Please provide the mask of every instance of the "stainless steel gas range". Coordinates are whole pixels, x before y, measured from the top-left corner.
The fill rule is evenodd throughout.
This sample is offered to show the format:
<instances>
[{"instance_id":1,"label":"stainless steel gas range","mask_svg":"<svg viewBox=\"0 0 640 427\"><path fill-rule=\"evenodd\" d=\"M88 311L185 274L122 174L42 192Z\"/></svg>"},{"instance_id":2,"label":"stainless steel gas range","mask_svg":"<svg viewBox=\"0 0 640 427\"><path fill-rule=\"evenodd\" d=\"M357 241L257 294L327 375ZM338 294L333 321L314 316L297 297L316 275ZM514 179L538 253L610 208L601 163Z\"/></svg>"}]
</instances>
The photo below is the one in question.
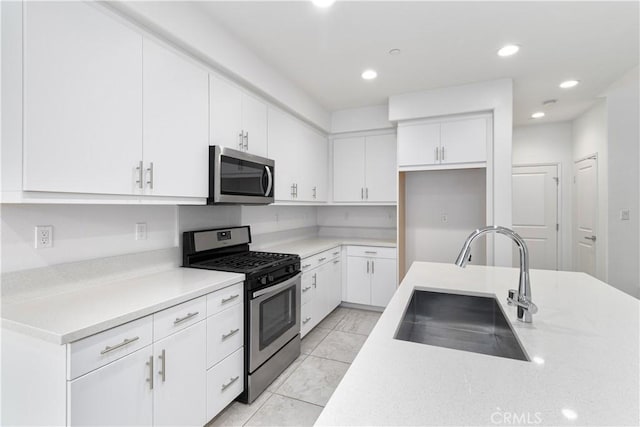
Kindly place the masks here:
<instances>
[{"instance_id":1,"label":"stainless steel gas range","mask_svg":"<svg viewBox=\"0 0 640 427\"><path fill-rule=\"evenodd\" d=\"M187 267L244 273L246 278L244 283L245 299L244 313L245 319L245 365L244 392L238 399L249 404L253 401L300 355L300 322L301 288L300 257L297 255L250 251L251 235L249 226L228 228L191 231L183 233L183 266Z\"/></svg>"}]
</instances>

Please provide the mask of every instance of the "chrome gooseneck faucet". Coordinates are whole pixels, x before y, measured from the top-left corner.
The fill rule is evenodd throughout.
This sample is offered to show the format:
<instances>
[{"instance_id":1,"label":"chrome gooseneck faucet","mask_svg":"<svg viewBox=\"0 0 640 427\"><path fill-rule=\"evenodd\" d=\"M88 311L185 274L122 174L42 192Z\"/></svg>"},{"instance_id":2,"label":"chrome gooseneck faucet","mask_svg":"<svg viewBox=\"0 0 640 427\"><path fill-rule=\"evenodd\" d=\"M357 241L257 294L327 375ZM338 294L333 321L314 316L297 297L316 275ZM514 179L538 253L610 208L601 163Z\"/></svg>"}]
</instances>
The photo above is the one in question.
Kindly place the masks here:
<instances>
[{"instance_id":1,"label":"chrome gooseneck faucet","mask_svg":"<svg viewBox=\"0 0 640 427\"><path fill-rule=\"evenodd\" d=\"M470 257L471 247L471 243L479 236L491 232L504 235L512 239L519 248L520 260L520 273L518 290L509 290L509 294L507 300L509 305L517 305L518 320L528 323L532 323L532 315L536 313L538 309L531 299L531 290L529 274L529 253L525 241L516 233L512 230L505 227L497 226L489 226L475 230L470 234L466 240L462 249L456 260L455 264L464 269Z\"/></svg>"}]
</instances>

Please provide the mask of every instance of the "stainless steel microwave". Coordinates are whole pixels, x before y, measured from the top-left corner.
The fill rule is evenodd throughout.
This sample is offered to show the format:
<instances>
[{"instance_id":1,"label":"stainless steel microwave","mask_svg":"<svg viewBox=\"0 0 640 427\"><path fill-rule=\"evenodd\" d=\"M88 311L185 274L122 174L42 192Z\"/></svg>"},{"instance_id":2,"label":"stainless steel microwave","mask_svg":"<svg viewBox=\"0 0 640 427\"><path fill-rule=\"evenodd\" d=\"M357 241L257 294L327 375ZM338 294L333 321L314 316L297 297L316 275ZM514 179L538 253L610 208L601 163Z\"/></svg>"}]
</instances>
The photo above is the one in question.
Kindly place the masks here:
<instances>
[{"instance_id":1,"label":"stainless steel microwave","mask_svg":"<svg viewBox=\"0 0 640 427\"><path fill-rule=\"evenodd\" d=\"M273 160L229 148L217 146L209 146L209 196L207 200L207 204L269 204L274 202L274 167L275 163Z\"/></svg>"}]
</instances>

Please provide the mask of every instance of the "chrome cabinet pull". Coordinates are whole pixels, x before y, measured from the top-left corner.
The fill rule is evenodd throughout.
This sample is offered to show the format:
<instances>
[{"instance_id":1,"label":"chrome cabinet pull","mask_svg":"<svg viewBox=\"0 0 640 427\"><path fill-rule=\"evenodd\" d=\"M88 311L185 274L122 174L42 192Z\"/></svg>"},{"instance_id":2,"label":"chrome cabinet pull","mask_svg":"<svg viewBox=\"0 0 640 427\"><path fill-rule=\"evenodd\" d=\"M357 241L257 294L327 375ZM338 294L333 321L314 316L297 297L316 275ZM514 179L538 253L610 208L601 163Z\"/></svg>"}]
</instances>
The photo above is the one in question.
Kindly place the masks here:
<instances>
[{"instance_id":1,"label":"chrome cabinet pull","mask_svg":"<svg viewBox=\"0 0 640 427\"><path fill-rule=\"evenodd\" d=\"M240 329L239 328L235 328L237 329L230 330L230 332L226 334L222 334L222 340L224 340L234 335L240 331Z\"/></svg>"},{"instance_id":2,"label":"chrome cabinet pull","mask_svg":"<svg viewBox=\"0 0 640 427\"><path fill-rule=\"evenodd\" d=\"M153 390L154 386L154 380L153 359L154 361L153 356L150 356L148 361L146 363L147 366L149 366L149 378L146 379L146 382L148 382L150 386L150 389Z\"/></svg>"},{"instance_id":3,"label":"chrome cabinet pull","mask_svg":"<svg viewBox=\"0 0 640 427\"><path fill-rule=\"evenodd\" d=\"M305 318L302 322L304 324L308 323L309 320L311 320L311 317L309 317Z\"/></svg>"},{"instance_id":4,"label":"chrome cabinet pull","mask_svg":"<svg viewBox=\"0 0 640 427\"><path fill-rule=\"evenodd\" d=\"M317 261L321 262L327 259L325 258L327 257L322 257Z\"/></svg>"},{"instance_id":5,"label":"chrome cabinet pull","mask_svg":"<svg viewBox=\"0 0 640 427\"><path fill-rule=\"evenodd\" d=\"M445 149L444 145L441 149L441 160L444 161L445 161Z\"/></svg>"},{"instance_id":6,"label":"chrome cabinet pull","mask_svg":"<svg viewBox=\"0 0 640 427\"><path fill-rule=\"evenodd\" d=\"M364 200L364 189L362 186L361 191L361 200Z\"/></svg>"},{"instance_id":7,"label":"chrome cabinet pull","mask_svg":"<svg viewBox=\"0 0 640 427\"><path fill-rule=\"evenodd\" d=\"M317 197L317 188L315 185L312 190L313 190L313 199L315 200Z\"/></svg>"},{"instance_id":8,"label":"chrome cabinet pull","mask_svg":"<svg viewBox=\"0 0 640 427\"><path fill-rule=\"evenodd\" d=\"M374 268L374 266L375 264L373 260L371 262L371 274L374 274L375 273Z\"/></svg>"},{"instance_id":9,"label":"chrome cabinet pull","mask_svg":"<svg viewBox=\"0 0 640 427\"><path fill-rule=\"evenodd\" d=\"M303 270L304 269L307 268L311 266L311 264L306 264L302 265Z\"/></svg>"},{"instance_id":10,"label":"chrome cabinet pull","mask_svg":"<svg viewBox=\"0 0 640 427\"><path fill-rule=\"evenodd\" d=\"M377 254L377 251L365 251L366 254Z\"/></svg>"},{"instance_id":11,"label":"chrome cabinet pull","mask_svg":"<svg viewBox=\"0 0 640 427\"><path fill-rule=\"evenodd\" d=\"M590 241L594 242L596 241L596 236L585 236L584 238L588 240L592 240Z\"/></svg>"},{"instance_id":12,"label":"chrome cabinet pull","mask_svg":"<svg viewBox=\"0 0 640 427\"><path fill-rule=\"evenodd\" d=\"M223 391L225 390L239 379L239 376L237 376L233 378L230 378L230 380L228 383L224 384L222 384L221 389L221 391Z\"/></svg>"},{"instance_id":13,"label":"chrome cabinet pull","mask_svg":"<svg viewBox=\"0 0 640 427\"><path fill-rule=\"evenodd\" d=\"M138 174L138 178L136 181L136 183L140 189L143 189L143 161L140 161L138 167L137 165L136 170Z\"/></svg>"},{"instance_id":14,"label":"chrome cabinet pull","mask_svg":"<svg viewBox=\"0 0 640 427\"><path fill-rule=\"evenodd\" d=\"M158 373L160 376L161 374L162 382L165 382L166 378L166 356L165 349L163 349L161 355L157 357L162 361L160 372L159 370Z\"/></svg>"},{"instance_id":15,"label":"chrome cabinet pull","mask_svg":"<svg viewBox=\"0 0 640 427\"><path fill-rule=\"evenodd\" d=\"M365 190L365 199L368 200L368 187L366 187Z\"/></svg>"},{"instance_id":16,"label":"chrome cabinet pull","mask_svg":"<svg viewBox=\"0 0 640 427\"><path fill-rule=\"evenodd\" d=\"M152 189L154 188L154 166L153 162L150 162L150 165L148 169L147 167L147 171L149 174L149 179L147 182L148 185L149 183L149 188Z\"/></svg>"},{"instance_id":17,"label":"chrome cabinet pull","mask_svg":"<svg viewBox=\"0 0 640 427\"><path fill-rule=\"evenodd\" d=\"M369 274L370 269L369 265L370 261L368 259L367 262L367 274Z\"/></svg>"},{"instance_id":18,"label":"chrome cabinet pull","mask_svg":"<svg viewBox=\"0 0 640 427\"><path fill-rule=\"evenodd\" d=\"M333 261L333 264L336 264L340 262L340 260L337 260Z\"/></svg>"},{"instance_id":19,"label":"chrome cabinet pull","mask_svg":"<svg viewBox=\"0 0 640 427\"><path fill-rule=\"evenodd\" d=\"M176 325L189 319L199 314L199 312L192 312L194 313L189 313L185 316L181 318L176 318L174 321L174 325Z\"/></svg>"},{"instance_id":20,"label":"chrome cabinet pull","mask_svg":"<svg viewBox=\"0 0 640 427\"><path fill-rule=\"evenodd\" d=\"M317 273L314 273L313 276L313 282L312 284L315 289L317 286Z\"/></svg>"},{"instance_id":21,"label":"chrome cabinet pull","mask_svg":"<svg viewBox=\"0 0 640 427\"><path fill-rule=\"evenodd\" d=\"M311 286L309 286L302 289L302 291L303 293L309 291L307 290L311 289Z\"/></svg>"},{"instance_id":22,"label":"chrome cabinet pull","mask_svg":"<svg viewBox=\"0 0 640 427\"><path fill-rule=\"evenodd\" d=\"M242 130L239 134L239 150L242 151L243 149L244 133Z\"/></svg>"},{"instance_id":23,"label":"chrome cabinet pull","mask_svg":"<svg viewBox=\"0 0 640 427\"><path fill-rule=\"evenodd\" d=\"M293 184L294 190L294 198L297 199L298 197L298 187L297 183L295 183Z\"/></svg>"},{"instance_id":24,"label":"chrome cabinet pull","mask_svg":"<svg viewBox=\"0 0 640 427\"><path fill-rule=\"evenodd\" d=\"M340 253L338 250L337 252L333 252L333 256L339 255Z\"/></svg>"},{"instance_id":25,"label":"chrome cabinet pull","mask_svg":"<svg viewBox=\"0 0 640 427\"><path fill-rule=\"evenodd\" d=\"M129 344L138 340L140 336L136 336L136 337L130 339L126 338L120 343L112 346L107 346L99 353L103 355L117 349L125 346Z\"/></svg>"},{"instance_id":26,"label":"chrome cabinet pull","mask_svg":"<svg viewBox=\"0 0 640 427\"><path fill-rule=\"evenodd\" d=\"M221 300L221 304L224 304L233 300L239 297L241 295L237 294L235 295L233 295L227 298L222 298Z\"/></svg>"},{"instance_id":27,"label":"chrome cabinet pull","mask_svg":"<svg viewBox=\"0 0 640 427\"><path fill-rule=\"evenodd\" d=\"M246 131L244 137L244 150L247 151L248 151L248 141L249 136L248 131Z\"/></svg>"},{"instance_id":28,"label":"chrome cabinet pull","mask_svg":"<svg viewBox=\"0 0 640 427\"><path fill-rule=\"evenodd\" d=\"M439 147L436 147L435 150L435 160L438 161L439 161Z\"/></svg>"}]
</instances>

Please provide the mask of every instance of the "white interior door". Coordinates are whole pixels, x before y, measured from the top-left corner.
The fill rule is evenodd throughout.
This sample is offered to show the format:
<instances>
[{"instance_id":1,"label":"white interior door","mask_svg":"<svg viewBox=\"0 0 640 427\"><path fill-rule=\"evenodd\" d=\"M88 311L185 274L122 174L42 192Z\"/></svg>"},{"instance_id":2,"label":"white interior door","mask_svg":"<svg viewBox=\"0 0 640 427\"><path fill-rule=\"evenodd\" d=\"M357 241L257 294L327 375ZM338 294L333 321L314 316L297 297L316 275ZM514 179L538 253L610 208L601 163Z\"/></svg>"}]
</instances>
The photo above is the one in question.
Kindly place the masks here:
<instances>
[{"instance_id":1,"label":"white interior door","mask_svg":"<svg viewBox=\"0 0 640 427\"><path fill-rule=\"evenodd\" d=\"M558 182L559 182L557 165L546 165L542 166L514 166L512 178L513 228L526 242L530 253L530 267L538 269L557 270L558 266ZM519 256L517 248L514 244L513 266L519 266Z\"/></svg>"},{"instance_id":2,"label":"white interior door","mask_svg":"<svg viewBox=\"0 0 640 427\"><path fill-rule=\"evenodd\" d=\"M574 212L574 231L573 235L574 245L574 270L585 272L593 276L596 276L597 212L597 160L595 157L582 160L575 163L574 180L575 185Z\"/></svg>"}]
</instances>

